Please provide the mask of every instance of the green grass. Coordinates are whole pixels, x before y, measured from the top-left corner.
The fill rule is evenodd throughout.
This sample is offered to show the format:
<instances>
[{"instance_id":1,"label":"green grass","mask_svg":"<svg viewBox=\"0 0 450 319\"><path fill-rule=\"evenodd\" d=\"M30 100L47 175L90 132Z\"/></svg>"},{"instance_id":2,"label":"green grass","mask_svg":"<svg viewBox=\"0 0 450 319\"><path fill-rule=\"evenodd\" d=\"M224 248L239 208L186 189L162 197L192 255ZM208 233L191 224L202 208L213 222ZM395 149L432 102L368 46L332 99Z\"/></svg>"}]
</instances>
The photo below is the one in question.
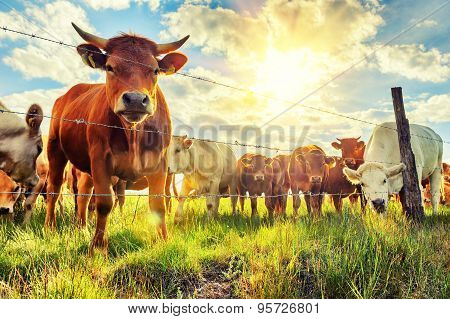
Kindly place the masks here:
<instances>
[{"instance_id":1,"label":"green grass","mask_svg":"<svg viewBox=\"0 0 450 319\"><path fill-rule=\"evenodd\" d=\"M38 203L31 225L24 228L7 223L0 224L0 298L449 298L450 240L449 232L450 208L443 208L440 215L428 215L422 225L410 224L401 214L397 205L392 204L387 218L370 213L364 215L345 206L343 214L338 214L326 203L324 216L318 220L312 220L306 215L304 205L302 215L296 219L291 218L292 202L288 203L288 219L278 218L274 221L268 220L262 206L260 216L251 219L247 201L245 215L231 216L230 200L222 200L219 219L212 221L205 217L204 200L191 201L184 207L188 217L185 224L176 226L172 223L173 213L169 216L169 238L165 243L156 236L155 221L148 211L146 198L128 197L123 214L117 209L111 214L109 224L109 252L107 258L99 253L92 258L86 257L93 230L92 224L86 229L78 229L73 222L74 214L72 202L67 199L65 213L58 212L58 226L56 231L47 231L42 228L45 215L43 202Z\"/></svg>"}]
</instances>

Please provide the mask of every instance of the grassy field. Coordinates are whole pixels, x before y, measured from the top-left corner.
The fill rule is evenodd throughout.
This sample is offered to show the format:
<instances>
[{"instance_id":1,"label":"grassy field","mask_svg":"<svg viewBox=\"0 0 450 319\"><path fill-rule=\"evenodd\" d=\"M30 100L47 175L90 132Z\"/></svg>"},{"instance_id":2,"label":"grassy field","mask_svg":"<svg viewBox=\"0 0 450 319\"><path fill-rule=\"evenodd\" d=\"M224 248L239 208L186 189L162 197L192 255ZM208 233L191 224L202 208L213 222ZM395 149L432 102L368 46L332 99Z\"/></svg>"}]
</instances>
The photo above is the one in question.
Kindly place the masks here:
<instances>
[{"instance_id":1,"label":"grassy field","mask_svg":"<svg viewBox=\"0 0 450 319\"><path fill-rule=\"evenodd\" d=\"M45 211L43 204L39 202L30 227L23 228L5 223L0 226L0 298L324 298L449 298L450 242L450 209L445 207L440 215L428 216L422 226L412 225L405 220L395 204L391 206L389 215L385 218L370 213L363 216L346 206L343 214L336 214L329 205L325 204L325 216L315 221L306 216L304 202L302 215L296 219L289 217L293 207L290 201L287 219L268 220L261 205L261 216L250 218L248 200L244 215L230 216L230 200L222 200L219 220L211 221L205 217L203 200L190 201L185 207L189 217L184 225L173 226L173 213L169 218L169 240L165 242L156 237L153 217L148 213L146 198L128 197L123 215L116 209L111 215L109 226L109 256L98 254L92 258L86 257L94 226L81 230L73 226L73 203L67 199L65 212L58 215L58 229L52 232L43 230Z\"/></svg>"}]
</instances>

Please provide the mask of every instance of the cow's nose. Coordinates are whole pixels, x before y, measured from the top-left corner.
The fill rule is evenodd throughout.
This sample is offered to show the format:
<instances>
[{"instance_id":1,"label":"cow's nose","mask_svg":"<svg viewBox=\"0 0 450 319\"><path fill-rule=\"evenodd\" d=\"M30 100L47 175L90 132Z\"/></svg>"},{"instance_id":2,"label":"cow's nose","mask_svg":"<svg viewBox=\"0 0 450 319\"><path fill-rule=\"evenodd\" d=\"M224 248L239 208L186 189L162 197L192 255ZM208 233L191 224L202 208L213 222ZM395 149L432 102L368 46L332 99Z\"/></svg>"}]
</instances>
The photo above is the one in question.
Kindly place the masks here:
<instances>
[{"instance_id":1,"label":"cow's nose","mask_svg":"<svg viewBox=\"0 0 450 319\"><path fill-rule=\"evenodd\" d=\"M312 184L313 183L321 183L322 181L322 177L320 176L311 176L310 180Z\"/></svg>"},{"instance_id":2,"label":"cow's nose","mask_svg":"<svg viewBox=\"0 0 450 319\"><path fill-rule=\"evenodd\" d=\"M255 175L255 180L258 181L263 181L264 179L264 175Z\"/></svg>"},{"instance_id":3,"label":"cow's nose","mask_svg":"<svg viewBox=\"0 0 450 319\"><path fill-rule=\"evenodd\" d=\"M0 209L0 215L5 215L9 214L10 210L8 209L10 208L2 207Z\"/></svg>"},{"instance_id":4,"label":"cow's nose","mask_svg":"<svg viewBox=\"0 0 450 319\"><path fill-rule=\"evenodd\" d=\"M25 182L26 186L28 186L32 188L39 182L39 178L36 174L30 178Z\"/></svg>"},{"instance_id":5,"label":"cow's nose","mask_svg":"<svg viewBox=\"0 0 450 319\"><path fill-rule=\"evenodd\" d=\"M377 198L379 199L372 200L372 204L374 208L378 211L383 210L385 205L385 200L383 199Z\"/></svg>"},{"instance_id":6,"label":"cow's nose","mask_svg":"<svg viewBox=\"0 0 450 319\"><path fill-rule=\"evenodd\" d=\"M138 92L127 92L122 95L122 99L125 107L128 108L137 108L135 109L146 108L148 106L150 101L148 96L145 94Z\"/></svg>"},{"instance_id":7,"label":"cow's nose","mask_svg":"<svg viewBox=\"0 0 450 319\"><path fill-rule=\"evenodd\" d=\"M356 160L353 158L346 158L345 161L346 165L354 165L356 164Z\"/></svg>"}]
</instances>

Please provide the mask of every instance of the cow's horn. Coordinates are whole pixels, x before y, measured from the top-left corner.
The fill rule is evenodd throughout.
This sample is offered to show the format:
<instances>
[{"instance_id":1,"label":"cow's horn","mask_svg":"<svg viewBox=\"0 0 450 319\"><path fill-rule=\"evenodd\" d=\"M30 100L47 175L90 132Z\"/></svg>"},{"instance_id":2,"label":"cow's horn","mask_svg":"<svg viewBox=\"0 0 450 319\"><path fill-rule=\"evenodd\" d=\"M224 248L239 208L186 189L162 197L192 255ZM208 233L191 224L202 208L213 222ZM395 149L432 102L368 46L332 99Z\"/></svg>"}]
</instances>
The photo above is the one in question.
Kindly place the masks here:
<instances>
[{"instance_id":1,"label":"cow's horn","mask_svg":"<svg viewBox=\"0 0 450 319\"><path fill-rule=\"evenodd\" d=\"M339 138L335 138L340 142L341 142L343 141Z\"/></svg>"},{"instance_id":2,"label":"cow's horn","mask_svg":"<svg viewBox=\"0 0 450 319\"><path fill-rule=\"evenodd\" d=\"M161 44L157 44L156 51L157 49L157 54L163 54L174 51L178 49L186 42L189 37L189 35L188 35L183 38L177 41L169 43Z\"/></svg>"},{"instance_id":3,"label":"cow's horn","mask_svg":"<svg viewBox=\"0 0 450 319\"><path fill-rule=\"evenodd\" d=\"M362 137L360 135L358 138L355 139L358 140Z\"/></svg>"},{"instance_id":4,"label":"cow's horn","mask_svg":"<svg viewBox=\"0 0 450 319\"><path fill-rule=\"evenodd\" d=\"M101 49L105 49L108 39L105 39L89 33L84 31L72 22L72 25L77 32L85 41L94 45Z\"/></svg>"}]
</instances>

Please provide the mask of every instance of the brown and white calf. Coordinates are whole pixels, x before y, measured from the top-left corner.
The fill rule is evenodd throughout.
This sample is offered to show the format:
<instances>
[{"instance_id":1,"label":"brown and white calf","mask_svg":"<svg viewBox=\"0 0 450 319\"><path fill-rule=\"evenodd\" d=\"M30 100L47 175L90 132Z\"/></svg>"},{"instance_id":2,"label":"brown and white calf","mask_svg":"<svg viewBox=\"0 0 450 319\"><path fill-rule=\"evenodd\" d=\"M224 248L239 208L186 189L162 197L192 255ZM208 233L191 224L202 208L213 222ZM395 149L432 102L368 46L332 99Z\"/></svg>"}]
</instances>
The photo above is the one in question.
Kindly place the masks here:
<instances>
[{"instance_id":1,"label":"brown and white calf","mask_svg":"<svg viewBox=\"0 0 450 319\"><path fill-rule=\"evenodd\" d=\"M20 195L20 186L10 178L7 174L0 170L0 219L6 218L12 221L14 217L13 213L14 211L14 207Z\"/></svg>"}]
</instances>

